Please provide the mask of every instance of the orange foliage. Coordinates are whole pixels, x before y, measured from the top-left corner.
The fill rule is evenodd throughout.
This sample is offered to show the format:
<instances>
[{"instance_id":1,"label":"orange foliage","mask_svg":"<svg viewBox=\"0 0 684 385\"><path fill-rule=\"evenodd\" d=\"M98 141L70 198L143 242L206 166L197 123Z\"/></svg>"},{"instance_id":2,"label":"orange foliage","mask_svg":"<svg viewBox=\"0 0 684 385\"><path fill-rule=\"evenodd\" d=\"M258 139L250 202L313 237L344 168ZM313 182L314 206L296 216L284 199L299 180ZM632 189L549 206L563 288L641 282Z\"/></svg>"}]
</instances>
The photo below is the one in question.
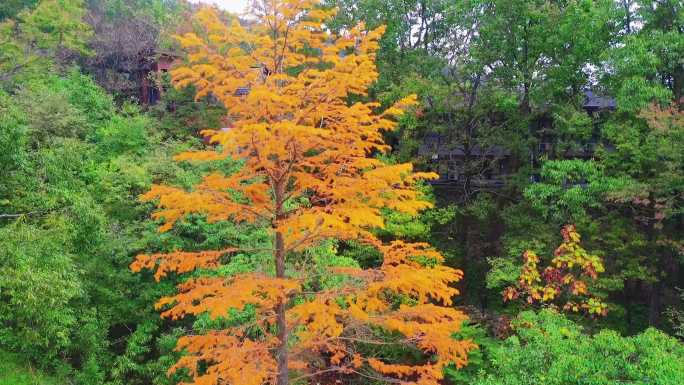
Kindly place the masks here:
<instances>
[{"instance_id":1,"label":"orange foliage","mask_svg":"<svg viewBox=\"0 0 684 385\"><path fill-rule=\"evenodd\" d=\"M551 264L540 273L538 265L541 259L530 249L523 254L523 268L517 285L506 288L503 293L504 301L514 300L525 295L526 302L530 304L538 303L555 306L557 301L564 301L563 310L577 312L581 310L593 315L607 315L607 305L589 293L587 283L597 279L599 273L604 271L603 261L597 256L590 254L580 246L581 238L574 225L565 225L561 231L563 242L555 251Z\"/></svg>"},{"instance_id":2,"label":"orange foliage","mask_svg":"<svg viewBox=\"0 0 684 385\"><path fill-rule=\"evenodd\" d=\"M162 254L142 255L137 256L136 261L130 265L132 271L138 272L144 269L156 269L154 277L157 281L166 276L168 272L185 273L201 268L215 268L219 266L219 261L222 256L237 250L235 247L216 251L186 252L178 252Z\"/></svg>"},{"instance_id":3,"label":"orange foliage","mask_svg":"<svg viewBox=\"0 0 684 385\"><path fill-rule=\"evenodd\" d=\"M254 305L260 334L255 337L243 327L180 339L178 349L187 353L170 371L187 368L194 384L284 384L293 379L321 382L325 375L366 377L409 384L437 384L443 377L442 370L447 364L467 365L467 352L477 347L470 341L451 338L467 316L450 306L458 291L451 286L462 278L462 272L442 265L443 256L427 244L396 241L384 246L371 230L385 226L381 209L390 209L413 215L432 205L416 191L416 182L437 175L413 172L412 164L390 164L374 156L390 149L383 141L383 132L396 128L396 119L417 102L413 95L378 113L379 103L349 102L349 95L367 96L367 89L378 77L374 62L383 28L368 31L361 25L337 36L325 28L325 22L335 11L321 9L317 0L267 0L253 5L257 20L245 27L235 20L231 25L223 24L213 9L203 8L194 16L201 30L177 37L188 54L188 62L171 72L175 86L195 85L198 99L211 94L226 106L232 126L229 130L203 132L218 146L214 150L186 152L177 156L178 161L202 162L229 159L241 160L245 166L230 175L215 173L204 177L191 191L169 186L156 185L140 199L156 202L158 208L153 217L163 221L159 231L168 231L188 213L204 214L210 222L227 221L268 224L273 236L273 263L276 277L258 274L193 278L180 285L177 294L158 301L163 316L175 319L207 312L212 318L226 316L230 309ZM312 293L303 291L306 274L289 273L299 252L328 238L361 240L380 249L385 261L378 269L329 268L329 274L347 277L337 288ZM222 256L233 250L140 255L132 269L155 268L157 280L172 271L182 273L197 269L219 268ZM407 345L425 353L425 360L417 366L363 357L364 345ZM241 86L250 88L246 96L235 92Z\"/></svg>"},{"instance_id":4,"label":"orange foliage","mask_svg":"<svg viewBox=\"0 0 684 385\"><path fill-rule=\"evenodd\" d=\"M170 368L170 373L182 368L188 369L196 385L210 385L219 383L253 385L262 385L272 378L276 370L276 363L269 351L269 343L258 342L225 332L216 332L204 335L199 335L180 337L176 349L185 350L188 354L180 358L178 362ZM202 362L209 362L213 363L205 372L199 373L198 368Z\"/></svg>"}]
</instances>

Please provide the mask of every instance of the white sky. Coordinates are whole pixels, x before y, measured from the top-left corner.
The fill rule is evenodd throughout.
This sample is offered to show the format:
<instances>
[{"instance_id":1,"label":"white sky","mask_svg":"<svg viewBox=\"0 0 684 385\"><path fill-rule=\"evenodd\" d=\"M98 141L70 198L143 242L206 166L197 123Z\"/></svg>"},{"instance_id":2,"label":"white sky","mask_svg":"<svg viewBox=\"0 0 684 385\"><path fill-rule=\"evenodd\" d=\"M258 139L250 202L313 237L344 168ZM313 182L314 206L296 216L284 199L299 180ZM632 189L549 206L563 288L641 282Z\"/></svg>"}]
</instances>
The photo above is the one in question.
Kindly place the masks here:
<instances>
[{"instance_id":1,"label":"white sky","mask_svg":"<svg viewBox=\"0 0 684 385\"><path fill-rule=\"evenodd\" d=\"M248 0L192 0L192 2L197 3L202 3L213 4L217 5L221 9L235 13L242 14L244 11L248 3Z\"/></svg>"}]
</instances>

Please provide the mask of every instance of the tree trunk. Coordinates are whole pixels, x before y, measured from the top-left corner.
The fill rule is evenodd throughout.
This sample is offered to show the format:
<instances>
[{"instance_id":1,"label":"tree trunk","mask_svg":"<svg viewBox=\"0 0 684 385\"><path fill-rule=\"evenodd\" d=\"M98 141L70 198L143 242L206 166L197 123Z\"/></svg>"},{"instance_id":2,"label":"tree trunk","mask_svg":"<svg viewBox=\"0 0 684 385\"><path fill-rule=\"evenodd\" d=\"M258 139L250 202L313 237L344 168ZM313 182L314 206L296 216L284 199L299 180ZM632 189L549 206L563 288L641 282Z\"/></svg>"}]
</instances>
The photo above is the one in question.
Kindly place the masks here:
<instances>
[{"instance_id":1,"label":"tree trunk","mask_svg":"<svg viewBox=\"0 0 684 385\"><path fill-rule=\"evenodd\" d=\"M287 385L289 376L288 369L288 354L287 343L288 335L287 324L285 316L285 303L281 302L276 308L278 336L280 344L277 350L277 369L278 371L276 381L277 385ZM281 232L277 231L275 235L275 254L276 278L285 278L285 258L283 237Z\"/></svg>"},{"instance_id":2,"label":"tree trunk","mask_svg":"<svg viewBox=\"0 0 684 385\"><path fill-rule=\"evenodd\" d=\"M528 117L531 111L530 102L530 94L531 72L529 62L528 30L526 24L524 27L524 41L522 49L523 82L523 99L521 102L521 109L523 113Z\"/></svg>"},{"instance_id":3,"label":"tree trunk","mask_svg":"<svg viewBox=\"0 0 684 385\"><path fill-rule=\"evenodd\" d=\"M665 278L662 274L664 269L663 257L656 243L657 238L655 224L651 222L655 216L656 211L655 204L655 195L651 192L648 198L650 202L648 206L648 216L650 219L647 225L647 237L649 254L656 258L656 267L657 281L650 285L648 311L648 317L649 325L656 327L660 324L661 312L661 299L663 291L662 282Z\"/></svg>"},{"instance_id":4,"label":"tree trunk","mask_svg":"<svg viewBox=\"0 0 684 385\"><path fill-rule=\"evenodd\" d=\"M631 25L632 21L631 17L630 2L627 0L622 0L622 4L625 10L625 26L627 34L631 34L632 32Z\"/></svg>"},{"instance_id":5,"label":"tree trunk","mask_svg":"<svg viewBox=\"0 0 684 385\"><path fill-rule=\"evenodd\" d=\"M661 307L662 293L663 295L662 285L659 281L651 285L650 296L649 300L648 317L649 325L653 327L657 327L660 325L661 311L662 313Z\"/></svg>"},{"instance_id":6,"label":"tree trunk","mask_svg":"<svg viewBox=\"0 0 684 385\"><path fill-rule=\"evenodd\" d=\"M675 70L672 76L673 78L672 86L673 88L674 99L676 103L681 103L681 101L684 96L684 69L680 67Z\"/></svg>"},{"instance_id":7,"label":"tree trunk","mask_svg":"<svg viewBox=\"0 0 684 385\"><path fill-rule=\"evenodd\" d=\"M277 227L282 220L286 218L283 213L284 189L282 178L273 183L275 206L275 221L273 224L275 230L274 251L276 278L282 279L286 277L285 270L285 246L282 232ZM277 334L279 341L279 345L276 352L277 366L277 370L276 385L287 385L289 381L288 358L288 349L287 345L288 335L288 329L286 319L286 302L284 299L276 307L276 312Z\"/></svg>"}]
</instances>

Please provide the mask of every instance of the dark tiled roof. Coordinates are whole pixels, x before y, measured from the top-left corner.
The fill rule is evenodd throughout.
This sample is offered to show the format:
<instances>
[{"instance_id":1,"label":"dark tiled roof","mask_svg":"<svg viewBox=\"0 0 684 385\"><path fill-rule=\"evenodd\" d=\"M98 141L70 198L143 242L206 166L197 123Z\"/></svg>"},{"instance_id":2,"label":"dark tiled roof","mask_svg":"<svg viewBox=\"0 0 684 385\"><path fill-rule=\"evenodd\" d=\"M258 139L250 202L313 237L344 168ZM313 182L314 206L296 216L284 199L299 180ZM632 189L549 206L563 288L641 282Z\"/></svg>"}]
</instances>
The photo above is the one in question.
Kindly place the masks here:
<instances>
[{"instance_id":1,"label":"dark tiled roof","mask_svg":"<svg viewBox=\"0 0 684 385\"><path fill-rule=\"evenodd\" d=\"M585 91L585 100L583 106L584 109L593 110L616 109L616 102L614 98L605 97L596 95L591 91Z\"/></svg>"},{"instance_id":2,"label":"dark tiled roof","mask_svg":"<svg viewBox=\"0 0 684 385\"><path fill-rule=\"evenodd\" d=\"M460 145L452 145L440 143L440 139L442 139L429 134L424 139L424 144L419 147L419 154L425 156L434 157L436 154L439 158L458 157L463 157L466 155L464 146ZM476 145L470 148L470 155L478 157L484 156L487 157L504 157L510 155L510 150L498 145L494 145L486 147Z\"/></svg>"}]
</instances>

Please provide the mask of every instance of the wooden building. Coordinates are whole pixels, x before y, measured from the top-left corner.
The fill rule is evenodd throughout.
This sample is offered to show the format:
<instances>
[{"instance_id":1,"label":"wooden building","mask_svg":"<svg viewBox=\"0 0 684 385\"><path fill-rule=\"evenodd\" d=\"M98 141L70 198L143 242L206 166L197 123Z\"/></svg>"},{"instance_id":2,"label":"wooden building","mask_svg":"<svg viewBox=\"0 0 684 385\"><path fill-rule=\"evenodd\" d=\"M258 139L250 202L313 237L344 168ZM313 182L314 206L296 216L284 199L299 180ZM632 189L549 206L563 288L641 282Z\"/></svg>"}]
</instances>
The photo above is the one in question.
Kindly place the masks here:
<instances>
[{"instance_id":1,"label":"wooden building","mask_svg":"<svg viewBox=\"0 0 684 385\"><path fill-rule=\"evenodd\" d=\"M435 185L463 185L467 187L484 188L502 188L505 184L505 178L513 172L510 151L502 146L492 146L484 147L477 145L466 147L462 145L452 145L444 136L434 133L427 135L419 149L419 155L430 160L432 171L439 173L439 179L430 182Z\"/></svg>"},{"instance_id":2,"label":"wooden building","mask_svg":"<svg viewBox=\"0 0 684 385\"><path fill-rule=\"evenodd\" d=\"M553 120L548 116L538 119L537 123L537 128L534 134L538 141L538 145L533 155L536 160L542 157L549 159L591 159L595 154L596 150L599 145L607 145L601 142L601 128L610 112L614 111L616 107L616 103L615 99L594 94L592 91L586 91L582 109L592 118L592 130L590 138L580 141L575 141L569 146L560 146L561 141L553 127Z\"/></svg>"},{"instance_id":3,"label":"wooden building","mask_svg":"<svg viewBox=\"0 0 684 385\"><path fill-rule=\"evenodd\" d=\"M149 58L145 58L141 59L141 64L137 76L139 83L139 100L142 105L154 105L159 101L164 92L162 79L163 75L169 71L179 56L171 52L159 52Z\"/></svg>"},{"instance_id":4,"label":"wooden building","mask_svg":"<svg viewBox=\"0 0 684 385\"><path fill-rule=\"evenodd\" d=\"M519 160L513 158L509 150L499 145L484 147L477 145L466 147L461 143L450 143L445 136L435 133L429 133L424 137L417 153L429 162L428 168L439 174L439 179L431 182L435 186L466 186L466 188L487 189L496 189L504 187L509 176L517 171ZM541 159L570 159L574 158L589 159L594 156L596 148L600 145L609 146L600 142L600 128L608 114L616 108L615 99L596 95L590 91L586 91L582 109L592 117L593 131L590 139L564 147L559 146L559 138L553 127L554 123L550 114L540 114L532 124L531 133L537 140L537 145L530 150L529 159L533 167L538 167Z\"/></svg>"}]
</instances>

